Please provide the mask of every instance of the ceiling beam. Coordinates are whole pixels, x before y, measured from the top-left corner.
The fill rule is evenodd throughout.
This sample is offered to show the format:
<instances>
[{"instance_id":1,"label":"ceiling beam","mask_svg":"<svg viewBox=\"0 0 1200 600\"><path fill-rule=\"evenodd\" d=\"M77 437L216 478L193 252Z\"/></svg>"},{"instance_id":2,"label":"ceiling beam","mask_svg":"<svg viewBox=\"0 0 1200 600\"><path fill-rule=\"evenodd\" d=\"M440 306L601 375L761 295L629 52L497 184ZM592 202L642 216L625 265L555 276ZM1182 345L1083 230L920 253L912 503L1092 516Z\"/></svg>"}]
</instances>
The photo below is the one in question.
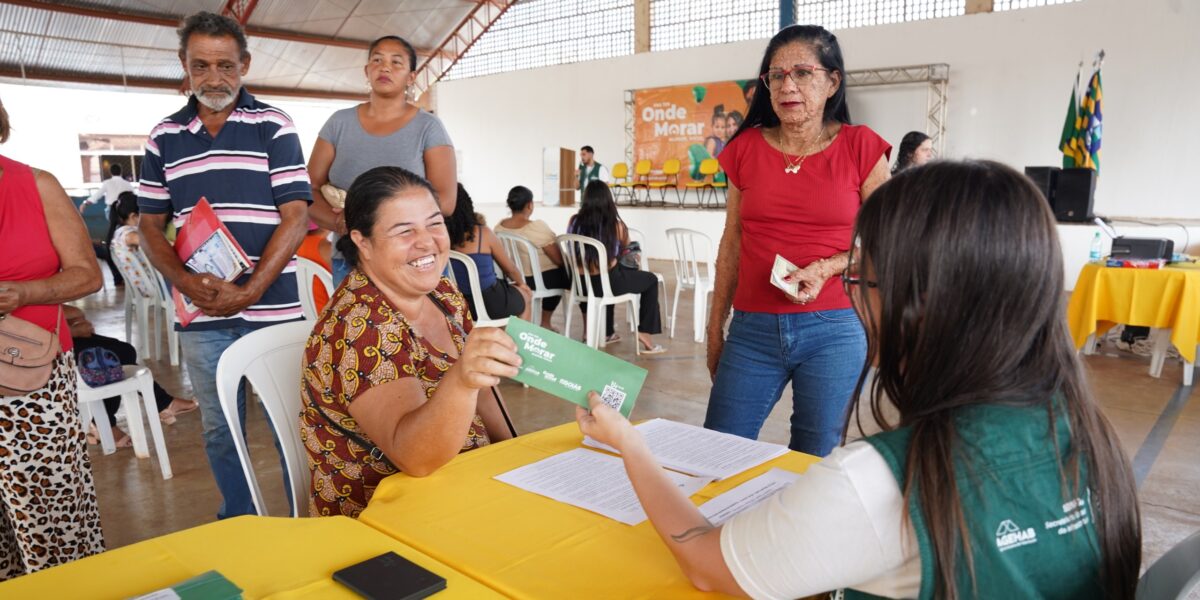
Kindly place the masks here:
<instances>
[{"instance_id":1,"label":"ceiling beam","mask_svg":"<svg viewBox=\"0 0 1200 600\"><path fill-rule=\"evenodd\" d=\"M134 88L168 90L179 92L181 85L181 80L143 77L124 77L119 74L71 73L41 70L27 66L23 69L15 65L0 65L0 77L31 81L54 82L90 85L105 85ZM245 87L253 94L261 96L276 96L315 99L329 99L359 101L366 100L366 94L358 92L345 92L272 87L246 83Z\"/></svg>"},{"instance_id":2,"label":"ceiling beam","mask_svg":"<svg viewBox=\"0 0 1200 600\"><path fill-rule=\"evenodd\" d=\"M231 17L238 21L241 26L246 26L257 4L257 0L227 0L220 14Z\"/></svg>"},{"instance_id":3,"label":"ceiling beam","mask_svg":"<svg viewBox=\"0 0 1200 600\"><path fill-rule=\"evenodd\" d=\"M62 4L45 0L0 0L0 4L19 6L52 12L171 28L176 29L183 17L161 14L122 12L84 6ZM367 50L371 40L348 39L273 28L245 25L244 30L248 36L295 42ZM434 51L427 48L416 48L417 54L425 57L433 55ZM238 0L228 0L236 4Z\"/></svg>"}]
</instances>

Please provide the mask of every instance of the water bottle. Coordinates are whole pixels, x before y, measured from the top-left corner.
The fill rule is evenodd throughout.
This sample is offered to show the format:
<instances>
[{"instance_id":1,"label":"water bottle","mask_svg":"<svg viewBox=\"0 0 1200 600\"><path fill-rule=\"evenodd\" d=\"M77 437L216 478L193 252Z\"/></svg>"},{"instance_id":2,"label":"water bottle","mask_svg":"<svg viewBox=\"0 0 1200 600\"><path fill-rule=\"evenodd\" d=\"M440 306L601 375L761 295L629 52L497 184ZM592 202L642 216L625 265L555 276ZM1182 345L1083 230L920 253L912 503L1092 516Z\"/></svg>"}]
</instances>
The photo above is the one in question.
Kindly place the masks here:
<instances>
[{"instance_id":1,"label":"water bottle","mask_svg":"<svg viewBox=\"0 0 1200 600\"><path fill-rule=\"evenodd\" d=\"M1098 230L1094 236L1091 244L1089 256L1089 261L1094 262L1100 261L1102 257L1102 235Z\"/></svg>"}]
</instances>

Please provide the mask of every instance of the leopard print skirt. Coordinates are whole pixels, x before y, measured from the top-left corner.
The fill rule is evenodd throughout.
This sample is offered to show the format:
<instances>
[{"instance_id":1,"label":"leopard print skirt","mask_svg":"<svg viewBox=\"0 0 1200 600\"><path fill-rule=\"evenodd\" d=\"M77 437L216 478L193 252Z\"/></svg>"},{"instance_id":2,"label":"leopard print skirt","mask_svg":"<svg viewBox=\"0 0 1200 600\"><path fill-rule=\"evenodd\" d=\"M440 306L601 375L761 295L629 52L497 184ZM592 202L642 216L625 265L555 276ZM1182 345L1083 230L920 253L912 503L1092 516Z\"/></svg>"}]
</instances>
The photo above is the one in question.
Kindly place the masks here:
<instances>
[{"instance_id":1,"label":"leopard print skirt","mask_svg":"<svg viewBox=\"0 0 1200 600\"><path fill-rule=\"evenodd\" d=\"M102 552L104 547L91 466L77 405L75 359L69 351L56 359L48 386L26 396L0 396L0 581Z\"/></svg>"}]
</instances>

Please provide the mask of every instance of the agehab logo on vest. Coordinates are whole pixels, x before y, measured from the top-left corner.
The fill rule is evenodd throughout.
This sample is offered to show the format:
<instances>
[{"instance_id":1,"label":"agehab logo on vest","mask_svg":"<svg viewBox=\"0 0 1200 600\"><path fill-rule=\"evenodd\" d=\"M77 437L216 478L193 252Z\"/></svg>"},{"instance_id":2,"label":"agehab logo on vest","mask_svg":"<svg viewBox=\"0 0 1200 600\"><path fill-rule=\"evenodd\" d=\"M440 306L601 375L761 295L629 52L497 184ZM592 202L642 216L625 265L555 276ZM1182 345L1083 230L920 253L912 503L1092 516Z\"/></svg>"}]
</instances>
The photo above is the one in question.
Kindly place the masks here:
<instances>
[{"instance_id":1,"label":"agehab logo on vest","mask_svg":"<svg viewBox=\"0 0 1200 600\"><path fill-rule=\"evenodd\" d=\"M1002 552L1025 545L1037 543L1037 535L1035 529L1031 527L1023 530L1011 520L1004 520L997 529L996 534L996 542L998 549Z\"/></svg>"}]
</instances>

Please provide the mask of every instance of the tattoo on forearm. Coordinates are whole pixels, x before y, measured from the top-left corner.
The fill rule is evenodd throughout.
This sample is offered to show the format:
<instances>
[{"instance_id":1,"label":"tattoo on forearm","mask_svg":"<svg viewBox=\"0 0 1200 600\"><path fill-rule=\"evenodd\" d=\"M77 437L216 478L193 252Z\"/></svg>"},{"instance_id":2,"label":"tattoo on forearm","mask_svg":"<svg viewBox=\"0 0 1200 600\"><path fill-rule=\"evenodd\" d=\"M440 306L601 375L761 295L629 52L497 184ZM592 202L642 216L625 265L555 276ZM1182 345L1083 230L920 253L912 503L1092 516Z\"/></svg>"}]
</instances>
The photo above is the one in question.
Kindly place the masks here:
<instances>
[{"instance_id":1,"label":"tattoo on forearm","mask_svg":"<svg viewBox=\"0 0 1200 600\"><path fill-rule=\"evenodd\" d=\"M684 543L692 540L716 528L708 521L706 519L704 524L699 526L688 529L681 533L671 535L672 540L677 543Z\"/></svg>"}]
</instances>

